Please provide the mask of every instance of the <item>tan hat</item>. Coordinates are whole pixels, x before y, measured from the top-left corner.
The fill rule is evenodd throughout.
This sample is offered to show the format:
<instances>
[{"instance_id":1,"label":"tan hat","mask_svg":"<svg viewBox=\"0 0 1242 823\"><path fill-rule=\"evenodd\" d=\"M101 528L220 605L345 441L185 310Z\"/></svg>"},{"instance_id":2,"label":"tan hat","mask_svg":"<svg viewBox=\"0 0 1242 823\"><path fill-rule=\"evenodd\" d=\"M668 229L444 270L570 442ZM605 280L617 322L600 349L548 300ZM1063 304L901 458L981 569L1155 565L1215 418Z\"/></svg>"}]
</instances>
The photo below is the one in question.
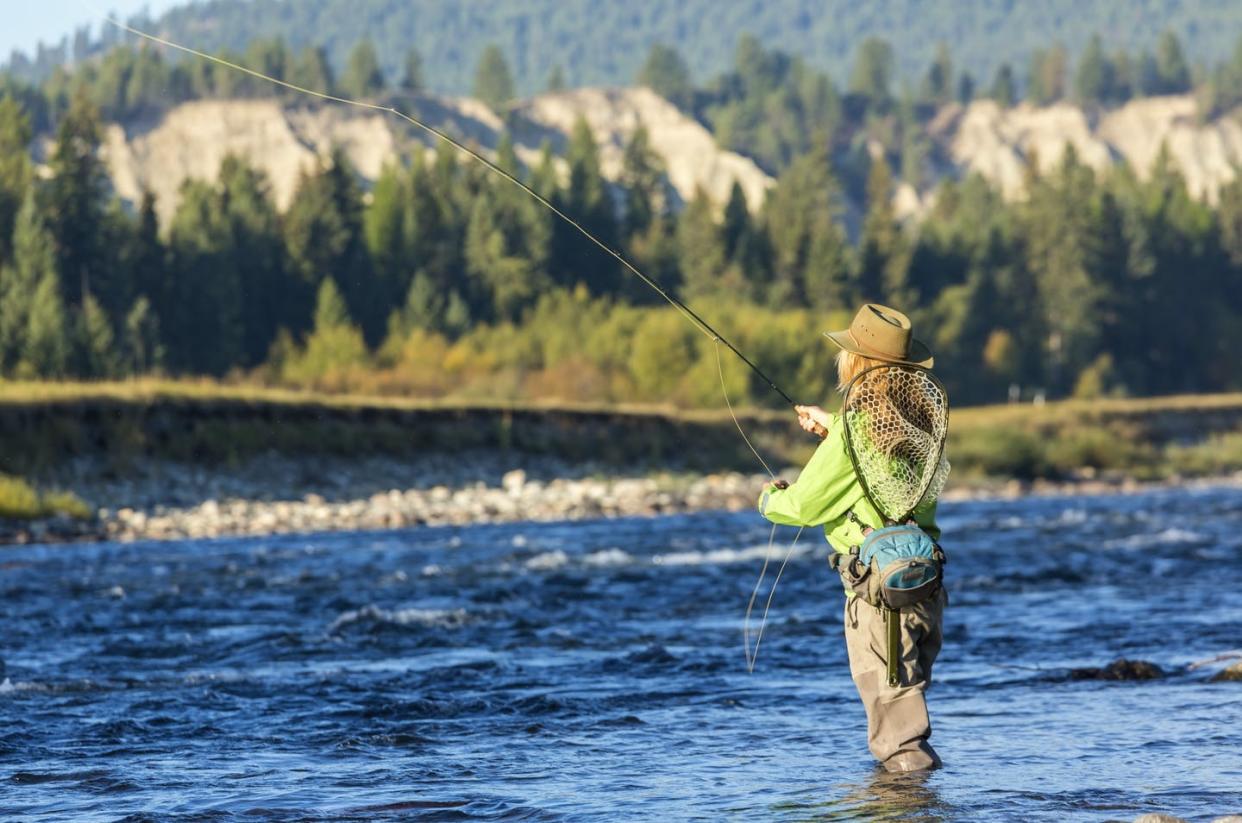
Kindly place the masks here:
<instances>
[{"instance_id":1,"label":"tan hat","mask_svg":"<svg viewBox=\"0 0 1242 823\"><path fill-rule=\"evenodd\" d=\"M889 307L869 303L860 308L848 330L823 333L844 350L880 361L931 368L935 361L928 348L921 342L913 338L910 319L901 312Z\"/></svg>"}]
</instances>

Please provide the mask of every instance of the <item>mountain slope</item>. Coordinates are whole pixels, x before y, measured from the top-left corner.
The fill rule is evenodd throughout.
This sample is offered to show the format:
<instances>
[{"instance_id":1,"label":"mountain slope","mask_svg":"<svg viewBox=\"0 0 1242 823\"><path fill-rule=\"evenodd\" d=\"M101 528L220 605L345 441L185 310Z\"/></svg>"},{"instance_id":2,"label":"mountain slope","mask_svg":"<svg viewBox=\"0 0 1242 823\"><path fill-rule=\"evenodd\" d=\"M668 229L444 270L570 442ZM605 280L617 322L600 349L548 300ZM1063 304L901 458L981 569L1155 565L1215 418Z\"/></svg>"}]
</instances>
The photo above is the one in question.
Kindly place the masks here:
<instances>
[{"instance_id":1,"label":"mountain slope","mask_svg":"<svg viewBox=\"0 0 1242 823\"><path fill-rule=\"evenodd\" d=\"M373 182L387 161L418 144L430 148L432 138L392 116L333 105L295 105L271 100L208 100L183 103L160 114L106 126L103 153L116 191L124 200L137 201L145 187L155 193L161 217L167 220L175 208L181 183L190 178L214 180L222 159L229 154L241 155L267 173L278 208L285 209L292 199L301 171L309 169L336 144L343 148L362 177ZM578 116L586 116L600 146L603 172L612 179L620 175L622 150L640 122L648 129L652 149L664 160L670 184L682 200L689 200L700 186L718 202L724 202L735 179L741 185L753 208L760 205L772 179L747 158L719 148L707 130L648 89L584 89L538 97L521 104L511 117L518 157L530 166L537 163L544 141L561 151ZM421 119L490 153L498 143L505 124L488 108L474 99L419 95L412 108ZM43 160L50 149L50 137L45 137L36 153Z\"/></svg>"},{"instance_id":2,"label":"mountain slope","mask_svg":"<svg viewBox=\"0 0 1242 823\"><path fill-rule=\"evenodd\" d=\"M1077 55L1093 32L1099 32L1109 49L1151 49L1166 26L1184 38L1193 61L1213 62L1229 54L1242 27L1242 5L1234 0L1049 0L1023 4L1008 0L748 0L644 0L640 3L619 3L614 0L421 0L413 4L390 0L213 0L171 10L156 21L159 30L202 49L242 49L252 37L280 35L296 47L310 43L327 47L337 67L344 66L348 50L363 36L374 40L387 73L396 78L409 47L421 51L430 88L451 94L469 91L475 66L485 44L496 42L507 56L522 94L541 90L552 67L561 66L571 85L623 85L631 82L652 43L672 44L682 52L699 82L729 66L740 34L753 33L763 44L797 54L844 82L859 40L873 34L891 41L901 74L914 85L929 63L939 42L950 43L958 67L970 71L981 83L989 81L1001 61L1011 62L1023 76L1032 51L1060 41Z\"/></svg>"},{"instance_id":3,"label":"mountain slope","mask_svg":"<svg viewBox=\"0 0 1242 823\"><path fill-rule=\"evenodd\" d=\"M916 216L930 204L937 181L978 172L1011 199L1022 196L1027 166L1035 161L1043 171L1057 165L1069 145L1083 162L1102 172L1117 163L1127 163L1142 177L1152 168L1163 148L1194 194L1213 203L1221 186L1233 180L1242 166L1242 125L1233 114L1199 123L1194 99L1188 95L1139 99L1107 112L1088 112L1066 103L1040 108L1025 103L1006 110L987 100L945 106L926 127L937 158L920 193L902 182L894 201L900 216ZM222 158L231 153L243 156L267 173L279 209L289 205L300 175L339 144L363 178L374 181L385 163L419 144L430 150L433 144L426 134L391 116L339 106L293 104L269 100L209 100L184 103L160 114L106 126L104 154L116 192L127 201L138 201L144 188L154 191L162 218L171 217L182 182L192 178L214 180ZM760 207L773 181L751 159L720 148L704 127L646 88L583 89L535 96L515 105L508 120L520 160L533 167L545 142L561 154L577 117L585 117L599 145L602 169L611 180L620 177L622 151L640 122L648 129L651 148L663 161L671 187L684 202L700 187L718 204L724 203L735 180L740 184L753 211ZM495 148L507 123L474 99L421 94L412 103L418 117L489 152ZM853 230L863 204L846 201L843 216ZM36 157L45 161L51 138L46 135L36 147Z\"/></svg>"}]
</instances>

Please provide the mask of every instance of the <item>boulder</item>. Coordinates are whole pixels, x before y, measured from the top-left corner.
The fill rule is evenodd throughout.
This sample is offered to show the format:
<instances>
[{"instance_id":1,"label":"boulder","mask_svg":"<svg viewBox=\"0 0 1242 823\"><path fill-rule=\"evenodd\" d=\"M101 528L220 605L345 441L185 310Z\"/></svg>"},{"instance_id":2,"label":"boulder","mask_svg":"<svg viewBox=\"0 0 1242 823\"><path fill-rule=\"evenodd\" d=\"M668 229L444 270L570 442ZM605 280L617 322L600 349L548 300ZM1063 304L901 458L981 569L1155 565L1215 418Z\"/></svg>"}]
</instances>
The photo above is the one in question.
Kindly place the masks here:
<instances>
[{"instance_id":1,"label":"boulder","mask_svg":"<svg viewBox=\"0 0 1242 823\"><path fill-rule=\"evenodd\" d=\"M1074 680L1090 680L1133 681L1158 679L1165 676L1165 672L1158 666L1148 661L1121 659L1113 661L1103 668L1082 668L1070 670L1070 678Z\"/></svg>"}]
</instances>

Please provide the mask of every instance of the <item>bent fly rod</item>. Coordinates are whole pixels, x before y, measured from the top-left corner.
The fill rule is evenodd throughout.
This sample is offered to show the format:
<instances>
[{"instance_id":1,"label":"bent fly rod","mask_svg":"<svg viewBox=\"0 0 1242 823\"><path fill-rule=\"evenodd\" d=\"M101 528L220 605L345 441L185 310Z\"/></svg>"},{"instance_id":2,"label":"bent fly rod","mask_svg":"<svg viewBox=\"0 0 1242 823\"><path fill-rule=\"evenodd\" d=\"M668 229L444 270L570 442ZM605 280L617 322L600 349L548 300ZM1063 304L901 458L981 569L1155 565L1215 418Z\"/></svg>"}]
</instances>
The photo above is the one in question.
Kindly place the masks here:
<instances>
[{"instance_id":1,"label":"bent fly rod","mask_svg":"<svg viewBox=\"0 0 1242 823\"><path fill-rule=\"evenodd\" d=\"M550 211L637 277L677 310L702 333L717 343L723 344L789 405L796 406L795 401L730 341L681 300L667 291L659 282L641 271L621 254L600 240L579 223L514 175L445 132L393 107L347 98L300 86L219 57L135 28L110 16L105 16L106 22L137 37L211 62L278 86L319 99L393 115L422 130L476 161L523 191Z\"/></svg>"}]
</instances>

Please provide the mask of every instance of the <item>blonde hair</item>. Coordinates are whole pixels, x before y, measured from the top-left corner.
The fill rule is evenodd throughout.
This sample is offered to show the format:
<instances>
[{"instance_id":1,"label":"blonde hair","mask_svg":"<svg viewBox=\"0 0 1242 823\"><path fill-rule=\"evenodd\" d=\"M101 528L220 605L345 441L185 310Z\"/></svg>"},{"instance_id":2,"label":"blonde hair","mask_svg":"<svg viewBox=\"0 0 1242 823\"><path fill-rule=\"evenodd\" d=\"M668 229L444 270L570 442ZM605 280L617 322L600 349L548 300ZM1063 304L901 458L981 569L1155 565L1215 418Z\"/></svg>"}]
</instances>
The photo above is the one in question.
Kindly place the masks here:
<instances>
[{"instance_id":1,"label":"blonde hair","mask_svg":"<svg viewBox=\"0 0 1242 823\"><path fill-rule=\"evenodd\" d=\"M838 382L837 387L843 393L848 385L860 374L867 369L875 366L884 365L881 361L869 358L843 349L837 353L835 360L838 374Z\"/></svg>"}]
</instances>

